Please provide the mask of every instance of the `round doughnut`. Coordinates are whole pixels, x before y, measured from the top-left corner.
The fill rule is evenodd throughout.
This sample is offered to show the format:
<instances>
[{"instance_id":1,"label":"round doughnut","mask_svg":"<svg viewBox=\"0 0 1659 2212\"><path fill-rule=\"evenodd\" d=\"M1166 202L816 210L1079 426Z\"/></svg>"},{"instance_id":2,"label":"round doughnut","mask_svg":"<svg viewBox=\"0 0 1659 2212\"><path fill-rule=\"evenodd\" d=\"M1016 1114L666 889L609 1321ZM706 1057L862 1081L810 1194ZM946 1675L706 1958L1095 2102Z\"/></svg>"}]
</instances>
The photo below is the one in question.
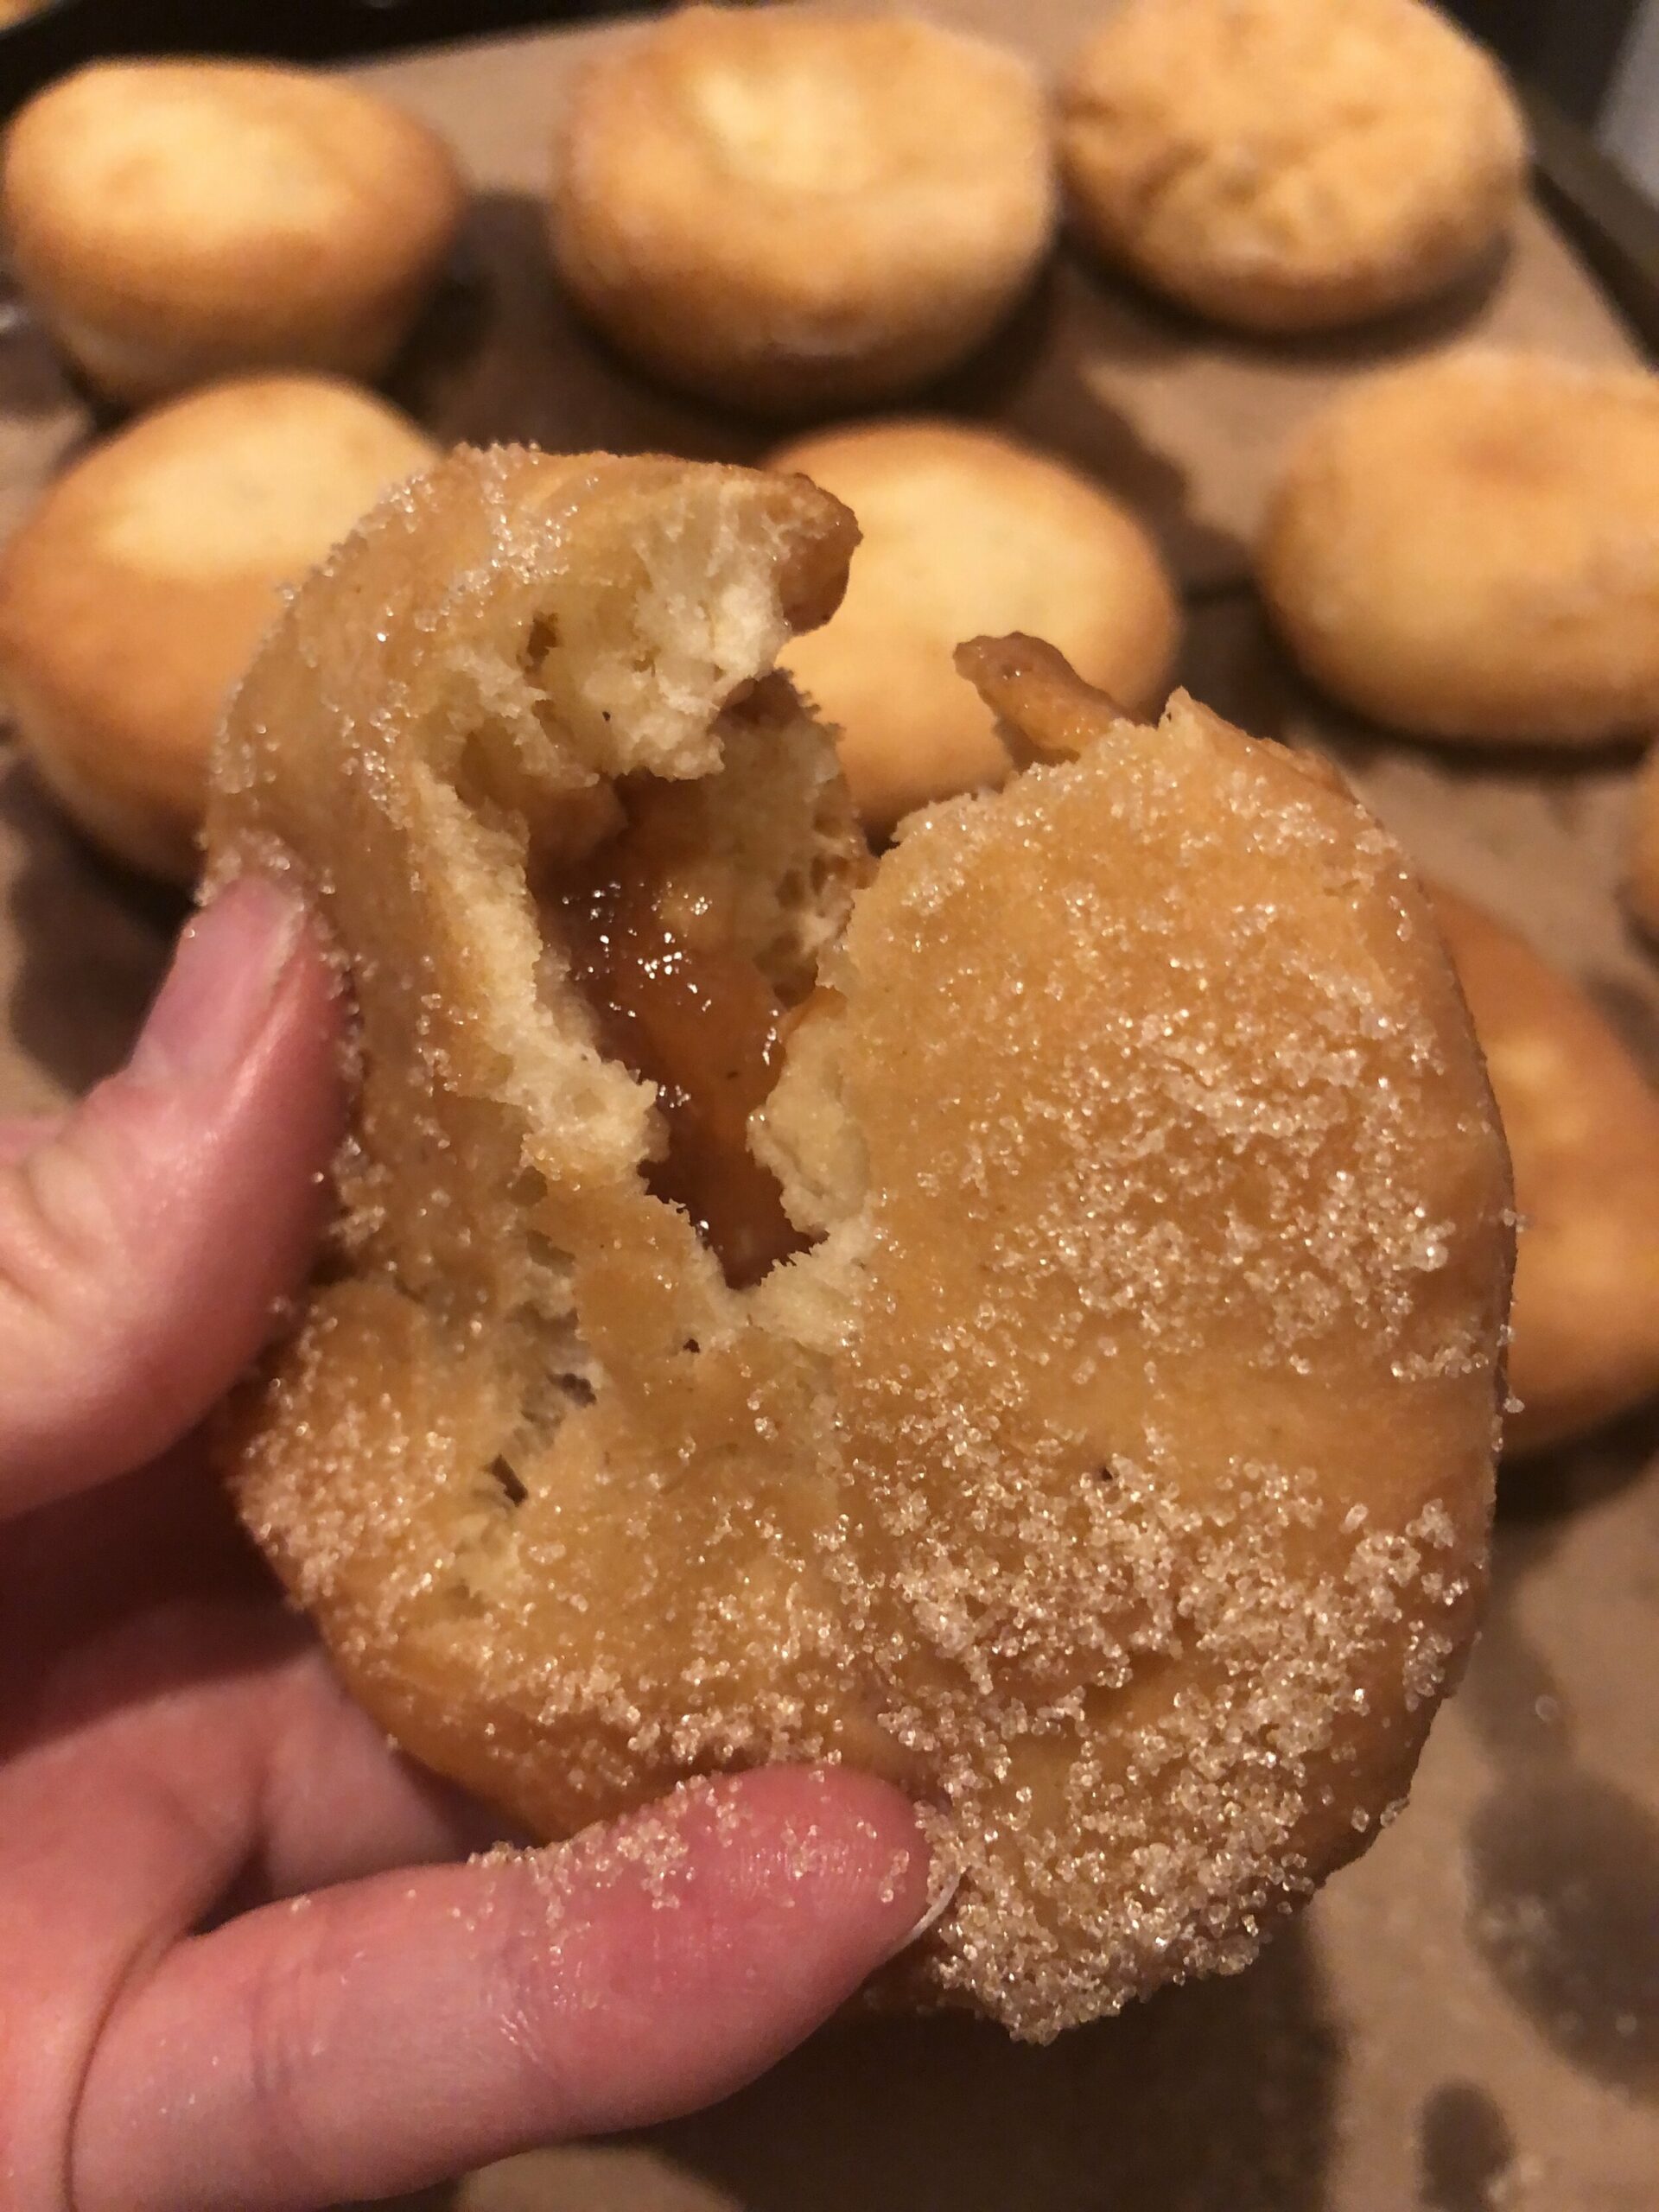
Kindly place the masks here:
<instances>
[{"instance_id":1,"label":"round doughnut","mask_svg":"<svg viewBox=\"0 0 1659 2212\"><path fill-rule=\"evenodd\" d=\"M1508 1165L1463 1002L1430 913L1395 849L1332 777L1177 698L1156 731L1123 721L1051 651L1016 639L969 652L989 703L1052 764L920 816L872 873L823 732L772 664L786 636L834 608L855 533L845 509L802 480L669 461L461 452L384 505L292 600L228 715L208 823L215 882L248 867L284 874L309 896L355 988L359 1089L340 1175L345 1224L291 1341L235 1412L222 1446L241 1510L377 1719L429 1763L557 1837L699 1772L785 1759L846 1759L892 1777L919 1800L955 1900L903 1969L913 1995L968 2003L1039 2039L1179 1974L1230 1968L1394 1807L1471 1630L1483 1570L1511 1243Z\"/></svg>"},{"instance_id":2,"label":"round doughnut","mask_svg":"<svg viewBox=\"0 0 1659 2212\"><path fill-rule=\"evenodd\" d=\"M54 83L25 105L8 129L0 169L0 223L16 278L43 324L91 385L121 404L145 404L196 383L244 371L291 366L374 378L389 365L435 283L464 213L465 192L449 149L424 125L372 95L328 75L270 66L190 60L99 61Z\"/></svg>"},{"instance_id":3,"label":"round doughnut","mask_svg":"<svg viewBox=\"0 0 1659 2212\"><path fill-rule=\"evenodd\" d=\"M1437 886L1432 900L1473 1016L1511 1153L1520 1224L1508 1370L1512 1404L1503 1427L1506 1455L1534 1452L1596 1427L1659 1391L1659 1094L1586 995L1519 936L1461 897Z\"/></svg>"},{"instance_id":4,"label":"round doughnut","mask_svg":"<svg viewBox=\"0 0 1659 2212\"><path fill-rule=\"evenodd\" d=\"M823 431L780 448L770 465L805 474L853 508L862 536L843 604L828 626L793 641L784 657L788 671L838 731L841 763L861 817L879 835L918 804L1005 781L1014 766L993 719L957 676L951 656L959 640L982 632L1030 631L1058 645L1084 678L1135 712L1161 701L1175 654L1179 620L1177 596L1154 543L1133 516L1106 493L1059 461L991 431L920 418Z\"/></svg>"},{"instance_id":5,"label":"round doughnut","mask_svg":"<svg viewBox=\"0 0 1659 2212\"><path fill-rule=\"evenodd\" d=\"M1414 0L1123 0L1075 58L1060 93L1060 162L1075 219L1086 238L1109 260L1202 315L1255 331L1294 334L1347 325L1430 296L1467 272L1508 229L1522 198L1528 151L1522 115L1496 63L1436 10Z\"/></svg>"},{"instance_id":6,"label":"round doughnut","mask_svg":"<svg viewBox=\"0 0 1659 2212\"><path fill-rule=\"evenodd\" d=\"M935 378L974 351L1012 308L1046 250L1053 222L1052 168L1041 90L1021 60L995 47L908 17L830 18L791 10L690 7L608 46L576 83L558 151L551 206L551 248L565 286L613 344L670 383L734 407L798 414L893 397Z\"/></svg>"},{"instance_id":7,"label":"round doughnut","mask_svg":"<svg viewBox=\"0 0 1659 2212\"><path fill-rule=\"evenodd\" d=\"M314 565L389 486L428 464L438 450L405 416L376 396L329 378L277 377L233 380L170 403L90 449L56 480L0 554L0 702L37 771L80 828L129 866L186 884L193 880L212 739L227 696L277 609L280 591Z\"/></svg>"},{"instance_id":8,"label":"round doughnut","mask_svg":"<svg viewBox=\"0 0 1659 2212\"><path fill-rule=\"evenodd\" d=\"M1382 723L1443 741L1581 746L1643 734L1659 723L1659 378L1641 371L1591 371L1541 358L1479 351L1446 355L1362 381L1322 413L1294 450L1269 509L1255 563L1260 587L1278 630L1306 673L1338 700Z\"/></svg>"}]
</instances>

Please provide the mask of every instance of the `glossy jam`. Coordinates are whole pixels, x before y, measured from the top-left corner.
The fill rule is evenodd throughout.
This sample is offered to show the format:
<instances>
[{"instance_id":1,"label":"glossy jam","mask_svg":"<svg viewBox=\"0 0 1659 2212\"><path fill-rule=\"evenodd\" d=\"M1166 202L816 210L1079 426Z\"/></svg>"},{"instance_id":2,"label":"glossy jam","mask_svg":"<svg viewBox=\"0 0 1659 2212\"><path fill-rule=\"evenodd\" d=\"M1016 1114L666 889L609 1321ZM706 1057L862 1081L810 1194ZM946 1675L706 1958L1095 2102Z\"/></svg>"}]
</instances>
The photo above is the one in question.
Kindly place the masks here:
<instances>
[{"instance_id":1,"label":"glossy jam","mask_svg":"<svg viewBox=\"0 0 1659 2212\"><path fill-rule=\"evenodd\" d=\"M537 887L545 930L556 935L569 958L573 977L598 1018L603 1050L656 1085L669 1136L666 1155L647 1167L648 1185L657 1196L683 1206L734 1287L746 1287L804 1243L784 1214L779 1183L747 1148L747 1120L772 1088L786 1012L757 964L733 944L725 888L706 856L695 850L673 786L648 786L628 798L629 823L580 865L560 869Z\"/></svg>"}]
</instances>

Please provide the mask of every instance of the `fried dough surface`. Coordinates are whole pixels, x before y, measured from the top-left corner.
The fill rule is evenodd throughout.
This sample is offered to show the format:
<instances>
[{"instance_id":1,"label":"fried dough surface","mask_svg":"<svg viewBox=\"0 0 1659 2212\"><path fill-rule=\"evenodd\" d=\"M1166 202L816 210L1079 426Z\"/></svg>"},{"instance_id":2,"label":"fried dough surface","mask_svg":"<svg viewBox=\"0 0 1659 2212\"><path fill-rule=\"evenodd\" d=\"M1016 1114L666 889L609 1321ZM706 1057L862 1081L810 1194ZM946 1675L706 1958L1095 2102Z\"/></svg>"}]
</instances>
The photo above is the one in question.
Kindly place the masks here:
<instances>
[{"instance_id":1,"label":"fried dough surface","mask_svg":"<svg viewBox=\"0 0 1659 2212\"><path fill-rule=\"evenodd\" d=\"M1633 817L1624 888L1626 904L1632 916L1653 939L1659 940L1659 745L1650 748L1631 795Z\"/></svg>"},{"instance_id":2,"label":"fried dough surface","mask_svg":"<svg viewBox=\"0 0 1659 2212\"><path fill-rule=\"evenodd\" d=\"M833 609L855 533L844 509L803 480L676 462L459 454L381 510L296 598L231 712L209 832L219 879L250 865L291 873L318 903L360 1008L359 1115L340 1173L345 1222L294 1339L245 1404L226 1446L240 1507L367 1706L415 1752L552 1836L639 1802L685 1773L782 1758L849 1758L915 1793L957 1897L898 1972L912 1997L967 2003L1039 2039L1184 1974L1241 1967L1274 1919L1363 1844L1396 1802L1471 1631L1483 1570L1510 1242L1507 1163L1465 1010L1429 912L1392 844L1337 783L1178 697L1157 730L1131 725L1034 647L982 648L987 697L1052 764L919 817L869 875L827 739L769 670L788 634ZM747 1126L801 1247L739 1288L672 1192L683 1090L717 1091L725 1062L683 1047L648 1085L604 1046L616 1033L568 932L598 884L657 950L623 989L653 1037L683 961L737 960L783 1012L776 1081Z\"/></svg>"}]
</instances>

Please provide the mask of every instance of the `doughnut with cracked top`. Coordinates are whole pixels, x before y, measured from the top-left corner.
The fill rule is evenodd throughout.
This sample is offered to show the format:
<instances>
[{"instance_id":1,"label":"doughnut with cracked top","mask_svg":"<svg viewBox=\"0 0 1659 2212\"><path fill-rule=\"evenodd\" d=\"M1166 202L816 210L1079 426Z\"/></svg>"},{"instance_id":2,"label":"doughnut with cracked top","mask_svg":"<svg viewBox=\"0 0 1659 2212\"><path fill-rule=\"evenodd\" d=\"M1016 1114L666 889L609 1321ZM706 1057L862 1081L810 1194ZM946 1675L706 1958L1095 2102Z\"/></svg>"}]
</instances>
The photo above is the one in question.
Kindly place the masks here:
<instances>
[{"instance_id":1,"label":"doughnut with cracked top","mask_svg":"<svg viewBox=\"0 0 1659 2212\"><path fill-rule=\"evenodd\" d=\"M969 672L1037 761L1001 791L934 808L872 868L823 732L772 667L790 633L831 613L856 533L847 510L803 479L660 460L458 453L382 507L295 597L238 696L217 761L209 836L215 882L251 867L283 874L310 896L355 992L357 1095L337 1237L290 1340L237 1407L221 1445L241 1510L367 1707L410 1751L550 1838L640 1802L685 1775L783 1759L853 1761L912 1792L955 1897L896 1970L900 1994L971 2005L1039 2040L1183 1974L1230 1970L1393 1810L1471 1635L1482 1585L1511 1243L1508 1162L1465 1008L1428 908L1396 849L1333 776L1176 696L1157 729L1126 722L1051 650L1017 638L968 650Z\"/></svg>"},{"instance_id":2,"label":"doughnut with cracked top","mask_svg":"<svg viewBox=\"0 0 1659 2212\"><path fill-rule=\"evenodd\" d=\"M691 7L613 41L575 82L558 149L550 213L553 257L565 286L591 321L623 352L670 384L729 406L792 416L891 398L939 376L973 353L1011 311L1049 248L1055 194L1043 92L1020 58L991 43L907 16L827 17L807 10Z\"/></svg>"},{"instance_id":3,"label":"doughnut with cracked top","mask_svg":"<svg viewBox=\"0 0 1659 2212\"><path fill-rule=\"evenodd\" d=\"M1075 58L1060 91L1058 132L1062 169L1075 222L1101 254L1157 290L1216 321L1263 333L1311 333L1353 324L1428 298L1471 272L1507 232L1522 201L1528 148L1522 114L1496 61L1436 10L1414 0L1123 0Z\"/></svg>"}]
</instances>

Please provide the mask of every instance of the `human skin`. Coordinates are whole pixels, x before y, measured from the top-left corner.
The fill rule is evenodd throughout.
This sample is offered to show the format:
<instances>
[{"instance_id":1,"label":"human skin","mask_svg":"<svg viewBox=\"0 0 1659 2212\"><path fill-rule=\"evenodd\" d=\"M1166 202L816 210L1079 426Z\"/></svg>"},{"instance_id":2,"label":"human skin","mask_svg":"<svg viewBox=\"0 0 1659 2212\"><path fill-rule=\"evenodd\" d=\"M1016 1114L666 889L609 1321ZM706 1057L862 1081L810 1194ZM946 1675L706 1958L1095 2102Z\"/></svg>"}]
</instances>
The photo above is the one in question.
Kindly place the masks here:
<instances>
[{"instance_id":1,"label":"human skin","mask_svg":"<svg viewBox=\"0 0 1659 2212\"><path fill-rule=\"evenodd\" d=\"M492 1818L404 1763L339 1688L304 1621L284 1606L210 1475L195 1433L306 1273L343 1109L335 1069L340 1009L303 915L274 888L246 880L194 922L130 1064L60 1124L0 1122L0 2202L17 2212L135 2212L312 2207L417 2186L531 2143L644 2123L723 2095L798 2041L909 1937L926 1907L926 1854L906 1800L875 1780L841 1770L769 1770L684 1793L575 1847L462 1858L495 1837Z\"/></svg>"}]
</instances>

